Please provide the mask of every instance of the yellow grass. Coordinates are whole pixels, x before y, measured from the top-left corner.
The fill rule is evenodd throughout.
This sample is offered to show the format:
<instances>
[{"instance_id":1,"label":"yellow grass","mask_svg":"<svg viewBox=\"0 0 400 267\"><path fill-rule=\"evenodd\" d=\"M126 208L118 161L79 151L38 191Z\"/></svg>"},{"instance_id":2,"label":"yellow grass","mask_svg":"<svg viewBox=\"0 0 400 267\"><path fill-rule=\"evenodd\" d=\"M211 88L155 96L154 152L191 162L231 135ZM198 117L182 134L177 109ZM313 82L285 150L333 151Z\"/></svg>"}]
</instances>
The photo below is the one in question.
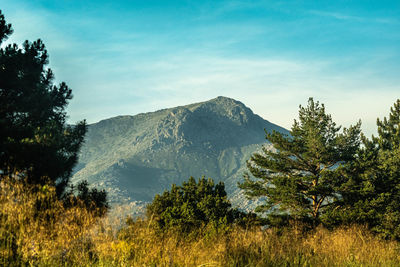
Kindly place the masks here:
<instances>
[{"instance_id":1,"label":"yellow grass","mask_svg":"<svg viewBox=\"0 0 400 267\"><path fill-rule=\"evenodd\" d=\"M380 240L363 227L357 226L342 228L331 231L321 228L307 234L303 234L293 230L263 230L259 228L245 229L234 227L226 234L207 234L206 230L186 236L179 233L172 233L161 234L154 229L149 221L139 220L123 227L110 218L96 219L92 213L78 207L66 209L56 198L52 187L28 187L21 184L2 181L0 195L0 266L17 265L50 266L400 266L400 247L398 242ZM35 212L38 202L47 207L41 212Z\"/></svg>"}]
</instances>

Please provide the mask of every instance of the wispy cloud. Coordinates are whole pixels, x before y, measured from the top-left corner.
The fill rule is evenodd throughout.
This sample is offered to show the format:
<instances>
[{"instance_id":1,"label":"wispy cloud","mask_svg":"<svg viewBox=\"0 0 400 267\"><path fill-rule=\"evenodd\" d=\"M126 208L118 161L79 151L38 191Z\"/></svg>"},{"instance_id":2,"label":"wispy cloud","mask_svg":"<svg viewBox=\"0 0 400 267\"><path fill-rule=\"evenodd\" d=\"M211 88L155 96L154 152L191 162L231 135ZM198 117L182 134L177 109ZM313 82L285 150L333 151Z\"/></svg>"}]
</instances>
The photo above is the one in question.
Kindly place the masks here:
<instances>
[{"instance_id":1,"label":"wispy cloud","mask_svg":"<svg viewBox=\"0 0 400 267\"><path fill-rule=\"evenodd\" d=\"M107 85L114 87L113 92L118 92L115 97L118 104L110 111L109 116L124 114L133 114L206 100L222 95L235 98L250 106L256 113L273 122L289 127L296 116L299 104L305 104L310 95L325 103L338 122L346 126L362 118L364 129L369 134L374 131L376 117L387 112L388 108L395 99L400 87L392 82L384 80L374 72L373 67L366 65L353 71L332 73L327 71L336 62L312 60L306 61L290 59L258 59L228 58L182 53L139 66L132 66L128 71L140 75L117 81L112 81ZM140 99L137 103L131 100Z\"/></svg>"},{"instance_id":2,"label":"wispy cloud","mask_svg":"<svg viewBox=\"0 0 400 267\"><path fill-rule=\"evenodd\" d=\"M350 20L362 22L366 19L358 16L353 16L340 13L332 12L321 11L315 10L310 10L309 13L315 15L319 16L328 17L334 18L340 20Z\"/></svg>"},{"instance_id":3,"label":"wispy cloud","mask_svg":"<svg viewBox=\"0 0 400 267\"><path fill-rule=\"evenodd\" d=\"M365 17L353 15L337 12L331 12L316 10L310 10L309 13L313 15L317 15L317 16L333 18L339 20L357 22L371 22L385 24L392 24L399 23L398 19L391 18L377 17Z\"/></svg>"},{"instance_id":4,"label":"wispy cloud","mask_svg":"<svg viewBox=\"0 0 400 267\"><path fill-rule=\"evenodd\" d=\"M66 11L33 6L28 0L4 0L2 7L8 21L13 23L15 33L11 40L20 43L26 39L43 38L50 53L50 63L56 74L57 79L66 81L72 88L75 96L69 107L70 121L74 122L86 118L90 122L122 114L134 114L206 100L221 95L232 97L241 101L265 118L286 127L290 126L297 113L299 104L305 104L308 97L313 96L324 103L340 124L348 125L361 118L368 133L374 131L376 117L385 115L400 90L400 79L397 74L399 53L398 17L394 16L382 17L369 15L350 8L339 12L323 11L318 5L308 9L302 6L281 2L259 1L193 2L189 4L191 14L177 14L175 8L154 14L149 6L142 14L134 5L126 10L100 11L92 10L88 13ZM166 18L162 15L171 12Z\"/></svg>"}]
</instances>

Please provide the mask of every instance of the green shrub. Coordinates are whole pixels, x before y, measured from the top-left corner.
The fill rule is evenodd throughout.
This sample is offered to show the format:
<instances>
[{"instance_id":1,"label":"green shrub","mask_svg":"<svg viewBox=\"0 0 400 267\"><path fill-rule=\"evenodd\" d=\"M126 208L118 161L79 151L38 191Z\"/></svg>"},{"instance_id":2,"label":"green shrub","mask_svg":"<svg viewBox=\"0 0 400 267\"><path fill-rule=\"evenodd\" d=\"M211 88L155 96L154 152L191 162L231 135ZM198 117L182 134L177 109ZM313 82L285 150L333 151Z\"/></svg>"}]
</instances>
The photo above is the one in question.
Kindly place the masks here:
<instances>
[{"instance_id":1,"label":"green shrub","mask_svg":"<svg viewBox=\"0 0 400 267\"><path fill-rule=\"evenodd\" d=\"M147 215L150 220L153 221L158 229L163 231L174 230L185 233L189 233L196 229L207 229L212 232L229 231L229 226L235 223L244 224L256 215L249 215L232 208L227 196L223 182L215 184L213 180L203 177L197 181L191 176L188 181L183 183L182 186L172 185L171 191L166 191L161 195L156 195L152 203L147 206Z\"/></svg>"}]
</instances>

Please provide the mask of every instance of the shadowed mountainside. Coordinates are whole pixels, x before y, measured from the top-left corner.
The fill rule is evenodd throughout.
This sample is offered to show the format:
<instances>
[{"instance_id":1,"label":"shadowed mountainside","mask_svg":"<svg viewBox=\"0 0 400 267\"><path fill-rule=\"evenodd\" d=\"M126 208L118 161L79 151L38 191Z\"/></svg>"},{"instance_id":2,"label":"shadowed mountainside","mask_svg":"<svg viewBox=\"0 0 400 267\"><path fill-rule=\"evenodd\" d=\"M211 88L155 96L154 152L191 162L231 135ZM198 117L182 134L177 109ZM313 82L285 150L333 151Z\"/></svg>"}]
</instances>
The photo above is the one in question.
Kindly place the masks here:
<instances>
[{"instance_id":1,"label":"shadowed mountainside","mask_svg":"<svg viewBox=\"0 0 400 267\"><path fill-rule=\"evenodd\" d=\"M173 182L178 184L192 176L196 178L203 176L210 177L217 181L224 181L229 196L234 204L243 208L249 207L249 203L240 192L236 183L241 180L245 167L246 160L266 142L264 130L270 131L274 130L287 133L285 129L269 122L256 115L242 103L226 97L218 97L209 101L132 116L120 116L104 120L91 125L86 136L86 142L82 148L79 163L76 167L72 181L76 182L86 178L93 186L105 188L108 192L111 204L129 204L130 208L139 212L145 202L151 201L154 195L170 187Z\"/></svg>"}]
</instances>

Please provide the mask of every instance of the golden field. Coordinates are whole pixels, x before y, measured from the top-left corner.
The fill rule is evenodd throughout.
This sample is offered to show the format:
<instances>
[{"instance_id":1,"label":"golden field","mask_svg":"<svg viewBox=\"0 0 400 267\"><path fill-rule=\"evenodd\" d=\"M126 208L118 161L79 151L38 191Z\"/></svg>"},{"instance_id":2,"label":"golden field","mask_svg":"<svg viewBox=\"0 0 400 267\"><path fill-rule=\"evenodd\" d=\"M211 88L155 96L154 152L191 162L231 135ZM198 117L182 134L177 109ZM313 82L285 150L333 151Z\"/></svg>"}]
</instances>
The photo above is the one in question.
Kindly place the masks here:
<instances>
[{"instance_id":1,"label":"golden field","mask_svg":"<svg viewBox=\"0 0 400 267\"><path fill-rule=\"evenodd\" d=\"M373 235L364 227L358 226L344 227L331 231L321 228L305 233L291 229L263 229L256 227L246 229L236 226L217 232L208 230L207 227L189 235L175 232L161 233L154 228L151 220L128 220L128 224L121 224L118 220L109 217L98 219L90 212L78 205L72 208L66 208L56 199L54 189L47 186L25 186L21 183L2 181L0 200L0 236L1 240L0 255L0 265L9 266L140 266L400 266L400 247L398 242L383 240Z\"/></svg>"}]
</instances>

